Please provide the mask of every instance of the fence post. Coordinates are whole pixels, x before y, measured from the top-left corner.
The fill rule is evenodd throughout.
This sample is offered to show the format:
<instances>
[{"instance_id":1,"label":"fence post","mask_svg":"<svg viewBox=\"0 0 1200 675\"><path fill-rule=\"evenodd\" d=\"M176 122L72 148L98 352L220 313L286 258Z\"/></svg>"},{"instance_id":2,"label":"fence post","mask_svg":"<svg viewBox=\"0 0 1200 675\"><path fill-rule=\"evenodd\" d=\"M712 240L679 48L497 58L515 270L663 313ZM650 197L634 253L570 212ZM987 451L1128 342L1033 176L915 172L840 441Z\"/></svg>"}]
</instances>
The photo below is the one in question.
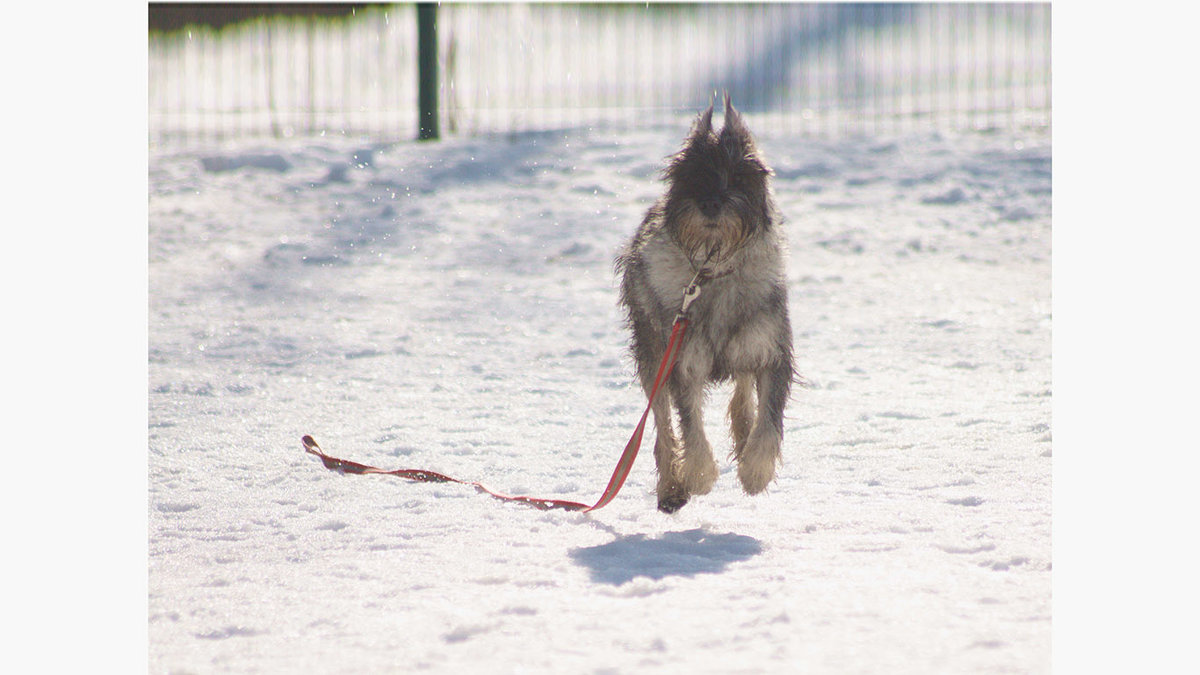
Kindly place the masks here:
<instances>
[{"instance_id":1,"label":"fence post","mask_svg":"<svg viewBox=\"0 0 1200 675\"><path fill-rule=\"evenodd\" d=\"M418 96L419 116L418 120L419 128L418 140L433 140L439 138L437 108L438 67L437 59L436 4L427 2L417 3L418 41L418 77L419 81Z\"/></svg>"}]
</instances>

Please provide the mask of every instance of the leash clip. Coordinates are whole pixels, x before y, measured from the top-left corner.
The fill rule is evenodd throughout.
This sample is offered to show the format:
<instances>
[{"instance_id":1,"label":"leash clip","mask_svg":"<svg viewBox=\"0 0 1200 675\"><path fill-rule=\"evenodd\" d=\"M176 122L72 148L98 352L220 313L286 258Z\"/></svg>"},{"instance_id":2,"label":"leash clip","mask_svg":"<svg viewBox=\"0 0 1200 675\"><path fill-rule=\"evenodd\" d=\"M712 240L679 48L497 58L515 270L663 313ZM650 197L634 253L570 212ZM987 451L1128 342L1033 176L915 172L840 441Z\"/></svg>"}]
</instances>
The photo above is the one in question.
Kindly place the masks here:
<instances>
[{"instance_id":1,"label":"leash clip","mask_svg":"<svg viewBox=\"0 0 1200 675\"><path fill-rule=\"evenodd\" d=\"M685 290L682 300L681 308L676 318L676 321L686 319L690 305L699 297L701 290L701 272L697 274Z\"/></svg>"}]
</instances>

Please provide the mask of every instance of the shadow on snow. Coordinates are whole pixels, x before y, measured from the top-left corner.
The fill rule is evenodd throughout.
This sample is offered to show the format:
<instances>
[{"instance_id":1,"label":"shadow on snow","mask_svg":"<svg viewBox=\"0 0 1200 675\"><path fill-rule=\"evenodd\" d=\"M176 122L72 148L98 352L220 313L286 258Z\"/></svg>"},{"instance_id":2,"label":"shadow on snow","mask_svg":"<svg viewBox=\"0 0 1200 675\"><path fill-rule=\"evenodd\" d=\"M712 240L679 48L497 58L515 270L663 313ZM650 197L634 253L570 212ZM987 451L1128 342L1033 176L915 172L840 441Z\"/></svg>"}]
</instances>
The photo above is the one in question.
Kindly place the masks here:
<instances>
[{"instance_id":1,"label":"shadow on snow","mask_svg":"<svg viewBox=\"0 0 1200 675\"><path fill-rule=\"evenodd\" d=\"M650 538L642 534L621 537L606 544L572 550L569 555L574 562L590 570L592 580L602 583L621 585L641 575L656 581L671 576L693 577L699 574L721 573L732 563L748 560L763 551L761 542L749 536L733 534L712 534L701 528L680 532L668 532L657 538Z\"/></svg>"}]
</instances>

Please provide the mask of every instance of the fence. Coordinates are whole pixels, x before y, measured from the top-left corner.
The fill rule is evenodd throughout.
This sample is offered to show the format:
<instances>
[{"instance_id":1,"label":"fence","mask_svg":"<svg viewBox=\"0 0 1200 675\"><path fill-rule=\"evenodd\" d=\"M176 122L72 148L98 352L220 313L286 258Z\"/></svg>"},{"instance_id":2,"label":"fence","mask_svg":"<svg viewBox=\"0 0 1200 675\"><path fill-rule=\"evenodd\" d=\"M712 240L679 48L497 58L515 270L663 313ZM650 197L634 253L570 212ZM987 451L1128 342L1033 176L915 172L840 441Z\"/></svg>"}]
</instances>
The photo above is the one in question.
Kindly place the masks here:
<instances>
[{"instance_id":1,"label":"fence","mask_svg":"<svg viewBox=\"0 0 1200 675\"><path fill-rule=\"evenodd\" d=\"M438 5L439 127L452 135L572 126L648 124L692 114L707 104L713 91L730 91L740 109L757 115L756 128L815 134L874 133L918 127L1049 125L1051 108L1050 6L1039 4L444 4ZM417 136L416 8L412 5L358 7L347 17L284 16L260 18L215 29L196 26L174 31L149 32L149 129L151 142L210 140L236 136L341 133L392 139Z\"/></svg>"}]
</instances>

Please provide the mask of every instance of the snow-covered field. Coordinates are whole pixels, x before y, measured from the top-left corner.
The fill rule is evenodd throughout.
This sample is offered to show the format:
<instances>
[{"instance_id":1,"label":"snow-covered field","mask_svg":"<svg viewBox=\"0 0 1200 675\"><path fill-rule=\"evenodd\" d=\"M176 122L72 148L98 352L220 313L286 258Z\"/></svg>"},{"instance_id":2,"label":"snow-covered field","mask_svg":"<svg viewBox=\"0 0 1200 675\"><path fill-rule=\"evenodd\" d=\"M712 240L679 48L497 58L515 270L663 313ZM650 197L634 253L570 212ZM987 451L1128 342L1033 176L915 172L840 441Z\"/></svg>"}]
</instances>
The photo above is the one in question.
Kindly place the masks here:
<instances>
[{"instance_id":1,"label":"snow-covered field","mask_svg":"<svg viewBox=\"0 0 1200 675\"><path fill-rule=\"evenodd\" d=\"M627 355L611 260L660 190L657 172L683 139L688 119L636 132L568 131L381 145L334 137L231 144L207 151L152 147L149 158L149 664L151 672L813 672L817 673L1048 672L1051 653L1051 138L1046 128L824 140L759 133L787 224L790 298L799 369L812 385L794 392L785 429L784 466L767 495L746 498L726 461L715 490L668 517L655 510L650 439L620 497L589 516L501 503L464 486L411 483L389 476L340 476L302 452L299 436L311 432L332 455L389 468L428 468L511 492L592 502L600 493L645 403ZM728 390L716 390L708 408L709 435L721 460L729 447L722 419Z\"/></svg>"}]
</instances>

